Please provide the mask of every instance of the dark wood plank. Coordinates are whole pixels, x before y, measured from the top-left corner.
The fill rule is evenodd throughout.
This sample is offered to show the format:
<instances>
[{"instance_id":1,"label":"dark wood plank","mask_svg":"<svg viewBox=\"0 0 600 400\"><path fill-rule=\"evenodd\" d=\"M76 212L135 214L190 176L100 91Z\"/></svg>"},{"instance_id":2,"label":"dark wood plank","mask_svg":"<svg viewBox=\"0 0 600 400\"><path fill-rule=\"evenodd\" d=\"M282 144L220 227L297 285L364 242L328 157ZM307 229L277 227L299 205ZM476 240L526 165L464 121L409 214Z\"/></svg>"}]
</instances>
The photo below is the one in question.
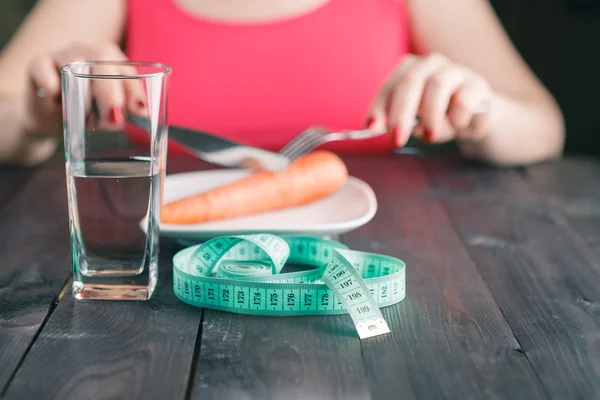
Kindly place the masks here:
<instances>
[{"instance_id":1,"label":"dark wood plank","mask_svg":"<svg viewBox=\"0 0 600 400\"><path fill-rule=\"evenodd\" d=\"M202 311L188 306L176 299L172 291L172 256L179 247L163 239L160 256L159 283L151 300L143 302L76 301L71 294L70 285L15 375L6 394L7 399L63 399L112 398L185 399L198 337ZM60 231L49 244L57 248L55 252L64 255L52 261L52 268L59 266L64 276L71 273L70 266L68 232ZM47 207L62 220L67 220L66 198L62 198L64 204ZM53 183L61 193L66 193L63 182ZM43 258L35 260L44 268L49 268Z\"/></svg>"},{"instance_id":2,"label":"dark wood plank","mask_svg":"<svg viewBox=\"0 0 600 400\"><path fill-rule=\"evenodd\" d=\"M0 214L0 252L3 256L2 265L0 269L0 393L6 386L15 370L28 350L54 303L69 274L65 261L69 251L68 242L68 220L66 216L66 192L64 188L64 174L63 163L51 163L52 167L38 169L21 190L11 198ZM17 175L13 175L15 186L20 184ZM9 175L3 175L2 181Z\"/></svg>"},{"instance_id":3,"label":"dark wood plank","mask_svg":"<svg viewBox=\"0 0 600 400\"><path fill-rule=\"evenodd\" d=\"M379 207L377 214L372 222L344 236L344 242L354 249L383 253L400 258L407 263L407 297L400 304L383 309L383 313L391 328L391 334L366 340L361 345L371 392L374 398L427 399L544 399L548 397L491 294L435 196L418 162L405 157L375 162L369 159L355 160L349 164L350 172L370 184L377 195Z\"/></svg>"},{"instance_id":4,"label":"dark wood plank","mask_svg":"<svg viewBox=\"0 0 600 400\"><path fill-rule=\"evenodd\" d=\"M0 209L7 204L8 200L25 184L33 170L23 168L0 165Z\"/></svg>"},{"instance_id":5,"label":"dark wood plank","mask_svg":"<svg viewBox=\"0 0 600 400\"><path fill-rule=\"evenodd\" d=\"M600 301L600 263L598 258L569 224L565 217L545 205L544 199L537 195L525 179L517 171L501 171L482 167L477 169L461 164L451 165L445 164L430 165L430 171L453 222L468 246L469 252L491 290L522 348L551 397L555 399L597 399L600 392L600 315L598 305ZM471 201L462 201L466 194L471 196ZM561 170L561 163L555 166ZM562 178L571 179L570 175Z\"/></svg>"},{"instance_id":6,"label":"dark wood plank","mask_svg":"<svg viewBox=\"0 0 600 400\"><path fill-rule=\"evenodd\" d=\"M146 302L79 301L73 298L69 289L52 314L8 388L6 399L95 399L99 398L138 399L185 399L186 395L202 311L188 306L178 300L172 292L171 265L172 247L167 245L162 248L159 276L159 284L152 298Z\"/></svg>"},{"instance_id":7,"label":"dark wood plank","mask_svg":"<svg viewBox=\"0 0 600 400\"><path fill-rule=\"evenodd\" d=\"M569 158L559 163L545 163L529 168L525 171L525 176L532 184L544 203L561 213L569 222L583 237L599 258L600 256L600 162L597 158L580 158Z\"/></svg>"},{"instance_id":8,"label":"dark wood plank","mask_svg":"<svg viewBox=\"0 0 600 400\"><path fill-rule=\"evenodd\" d=\"M361 347L349 316L339 316L275 318L243 315L205 310L201 348L191 398L196 399L303 399L313 398L326 399L370 398L361 356Z\"/></svg>"}]
</instances>

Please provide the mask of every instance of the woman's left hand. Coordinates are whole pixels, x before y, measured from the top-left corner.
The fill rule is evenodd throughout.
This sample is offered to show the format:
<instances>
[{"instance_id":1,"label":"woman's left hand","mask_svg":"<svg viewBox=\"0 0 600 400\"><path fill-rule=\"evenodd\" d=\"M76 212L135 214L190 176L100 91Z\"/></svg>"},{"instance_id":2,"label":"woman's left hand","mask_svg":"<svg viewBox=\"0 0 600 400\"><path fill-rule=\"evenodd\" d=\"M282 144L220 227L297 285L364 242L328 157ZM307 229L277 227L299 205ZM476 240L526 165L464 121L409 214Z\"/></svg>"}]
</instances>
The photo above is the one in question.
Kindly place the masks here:
<instances>
[{"instance_id":1,"label":"woman's left hand","mask_svg":"<svg viewBox=\"0 0 600 400\"><path fill-rule=\"evenodd\" d=\"M376 129L387 129L399 147L405 145L411 135L420 138L428 143L445 142L455 139L464 140L479 140L487 135L489 127L489 117L486 111L491 102L493 93L488 83L482 76L463 66L456 64L439 54L433 54L423 57L415 55L408 55L393 72L383 86L372 106L367 119L367 126ZM416 117L420 121L415 125Z\"/></svg>"}]
</instances>

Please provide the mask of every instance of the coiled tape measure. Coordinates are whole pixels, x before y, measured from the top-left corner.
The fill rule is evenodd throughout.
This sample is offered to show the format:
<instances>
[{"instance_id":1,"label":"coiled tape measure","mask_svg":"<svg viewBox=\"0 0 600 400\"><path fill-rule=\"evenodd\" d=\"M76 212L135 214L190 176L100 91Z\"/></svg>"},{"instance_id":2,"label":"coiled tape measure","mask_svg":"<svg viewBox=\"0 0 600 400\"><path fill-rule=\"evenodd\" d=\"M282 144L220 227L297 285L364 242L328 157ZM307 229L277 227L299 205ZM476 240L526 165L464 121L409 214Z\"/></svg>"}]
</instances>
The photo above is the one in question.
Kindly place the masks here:
<instances>
[{"instance_id":1,"label":"coiled tape measure","mask_svg":"<svg viewBox=\"0 0 600 400\"><path fill-rule=\"evenodd\" d=\"M367 338L391 332L379 309L395 304L405 298L405 264L400 259L372 253L351 250L339 242L312 237L281 237L268 234L217 237L201 244L186 248L178 252L173 259L173 285L176 296L182 301L194 306L238 313L271 316L291 316L349 314L353 320L360 339ZM286 262L314 267L300 272L280 273Z\"/></svg>"}]
</instances>

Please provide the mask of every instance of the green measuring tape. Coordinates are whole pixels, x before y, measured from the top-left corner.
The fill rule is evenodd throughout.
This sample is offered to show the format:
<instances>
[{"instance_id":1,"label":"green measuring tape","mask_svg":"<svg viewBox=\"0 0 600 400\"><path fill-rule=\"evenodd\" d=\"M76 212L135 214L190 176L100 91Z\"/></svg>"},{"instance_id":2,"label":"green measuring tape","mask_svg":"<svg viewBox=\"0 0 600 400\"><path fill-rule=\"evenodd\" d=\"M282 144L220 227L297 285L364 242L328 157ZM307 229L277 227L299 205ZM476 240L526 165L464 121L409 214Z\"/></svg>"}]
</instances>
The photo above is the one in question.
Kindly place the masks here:
<instances>
[{"instance_id":1,"label":"green measuring tape","mask_svg":"<svg viewBox=\"0 0 600 400\"><path fill-rule=\"evenodd\" d=\"M182 301L195 306L245 314L273 316L288 316L350 314L361 339L391 332L379 309L398 303L405 298L405 265L401 260L383 255L351 250L339 242L311 237L281 237L269 234L248 235L218 237L201 244L186 248L178 252L173 259L173 285L176 296ZM313 267L299 272L280 273L286 263Z\"/></svg>"}]
</instances>

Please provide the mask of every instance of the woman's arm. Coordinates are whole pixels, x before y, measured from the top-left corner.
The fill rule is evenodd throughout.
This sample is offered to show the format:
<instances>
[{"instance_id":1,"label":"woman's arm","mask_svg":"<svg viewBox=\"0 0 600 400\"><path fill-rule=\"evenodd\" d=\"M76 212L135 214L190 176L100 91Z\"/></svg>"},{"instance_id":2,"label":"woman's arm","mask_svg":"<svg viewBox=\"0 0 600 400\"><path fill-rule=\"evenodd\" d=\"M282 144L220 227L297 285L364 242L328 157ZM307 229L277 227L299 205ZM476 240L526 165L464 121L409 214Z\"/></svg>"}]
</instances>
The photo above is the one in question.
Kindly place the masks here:
<instances>
[{"instance_id":1,"label":"woman's arm","mask_svg":"<svg viewBox=\"0 0 600 400\"><path fill-rule=\"evenodd\" d=\"M560 156L564 145L564 124L562 115L554 99L535 77L513 46L487 0L458 0L450 1L428 0L407 0L414 44L418 52L426 54L434 52L443 54L453 62L471 69L484 77L493 91L488 126L489 134L480 140L459 140L460 148L466 156L501 165L528 164Z\"/></svg>"},{"instance_id":2,"label":"woman's arm","mask_svg":"<svg viewBox=\"0 0 600 400\"><path fill-rule=\"evenodd\" d=\"M0 54L0 124L3 128L0 132L0 163L36 164L46 159L54 150L58 139L30 133L28 128L33 119L51 114L50 122L60 113L60 106L52 107L51 103L54 98L48 100L49 104L35 104L33 92L35 78L41 79L52 93L60 93L60 84L59 65L45 65L53 63L48 55L61 51L76 43L92 48L104 46L109 43L119 43L122 34L126 13L124 0L86 0L82 1L62 0L40 0Z\"/></svg>"}]
</instances>

